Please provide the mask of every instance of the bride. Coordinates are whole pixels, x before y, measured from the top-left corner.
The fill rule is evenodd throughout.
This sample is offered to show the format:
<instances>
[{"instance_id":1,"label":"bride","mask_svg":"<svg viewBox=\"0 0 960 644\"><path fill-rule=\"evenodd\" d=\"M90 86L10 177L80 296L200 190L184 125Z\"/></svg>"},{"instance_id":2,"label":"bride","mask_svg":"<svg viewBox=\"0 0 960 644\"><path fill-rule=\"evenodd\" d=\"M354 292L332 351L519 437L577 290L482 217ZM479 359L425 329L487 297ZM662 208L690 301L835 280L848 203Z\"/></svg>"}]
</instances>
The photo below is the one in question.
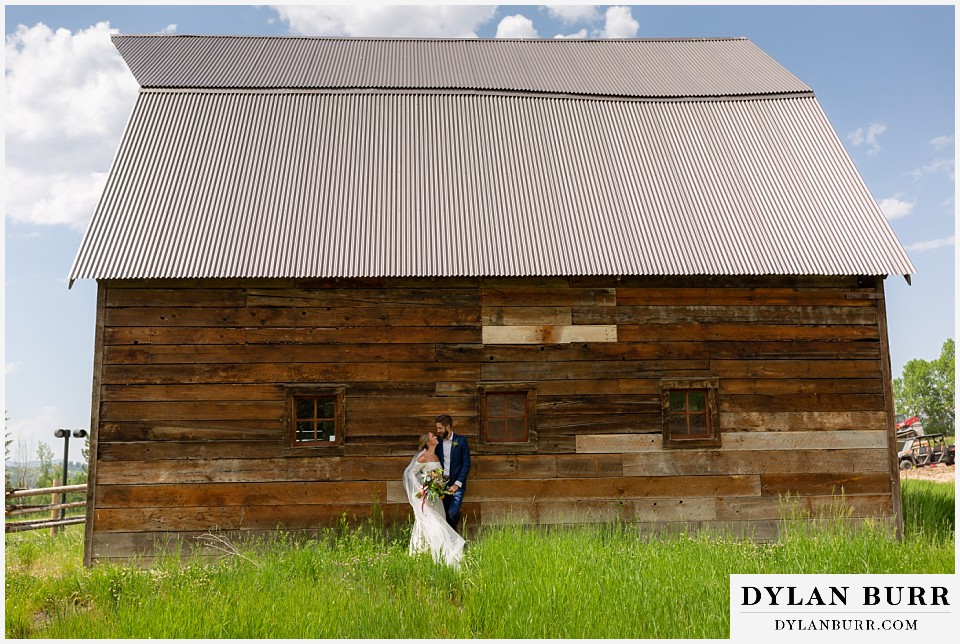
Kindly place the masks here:
<instances>
[{"instance_id":1,"label":"bride","mask_svg":"<svg viewBox=\"0 0 960 644\"><path fill-rule=\"evenodd\" d=\"M413 458L404 472L403 479L404 488L415 515L415 522L412 530L409 553L414 554L429 551L435 561L442 561L457 568L462 557L465 540L446 522L442 499L419 498L416 493L422 493L426 496L422 489L424 480L430 471L441 468L436 451L438 440L433 433L429 432L421 436L419 444L420 450Z\"/></svg>"}]
</instances>

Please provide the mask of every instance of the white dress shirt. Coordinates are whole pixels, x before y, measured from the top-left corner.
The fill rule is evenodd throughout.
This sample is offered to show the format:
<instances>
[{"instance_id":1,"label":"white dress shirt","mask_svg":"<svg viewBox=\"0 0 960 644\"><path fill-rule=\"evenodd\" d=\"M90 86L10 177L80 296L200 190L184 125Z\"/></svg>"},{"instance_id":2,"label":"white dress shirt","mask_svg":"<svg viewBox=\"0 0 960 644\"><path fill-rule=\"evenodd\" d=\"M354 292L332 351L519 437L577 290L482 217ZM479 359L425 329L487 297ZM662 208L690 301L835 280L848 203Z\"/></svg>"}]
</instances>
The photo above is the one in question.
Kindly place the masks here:
<instances>
[{"instance_id":1,"label":"white dress shirt","mask_svg":"<svg viewBox=\"0 0 960 644\"><path fill-rule=\"evenodd\" d=\"M453 433L451 433L449 437L443 440L442 444L444 464L444 476L449 478L450 472L451 455L453 444ZM462 483L458 480L453 483L459 487L462 487Z\"/></svg>"}]
</instances>

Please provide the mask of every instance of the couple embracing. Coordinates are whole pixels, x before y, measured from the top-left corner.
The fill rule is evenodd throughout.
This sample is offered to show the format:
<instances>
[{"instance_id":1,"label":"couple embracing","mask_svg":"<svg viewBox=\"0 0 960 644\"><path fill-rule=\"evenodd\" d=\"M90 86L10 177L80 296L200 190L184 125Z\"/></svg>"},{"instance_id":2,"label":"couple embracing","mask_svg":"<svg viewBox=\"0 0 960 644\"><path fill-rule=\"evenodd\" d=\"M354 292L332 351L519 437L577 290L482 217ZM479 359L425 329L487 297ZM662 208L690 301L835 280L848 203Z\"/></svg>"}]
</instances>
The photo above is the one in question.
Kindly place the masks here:
<instances>
[{"instance_id":1,"label":"couple embracing","mask_svg":"<svg viewBox=\"0 0 960 644\"><path fill-rule=\"evenodd\" d=\"M415 518L409 549L410 554L430 552L435 561L443 561L449 565L456 567L462 557L465 541L458 532L461 505L470 468L470 456L469 447L464 437L453 433L453 421L449 415L440 415L435 420L435 432L429 432L421 436L418 452L404 471L403 482L408 499L414 511Z\"/></svg>"}]
</instances>

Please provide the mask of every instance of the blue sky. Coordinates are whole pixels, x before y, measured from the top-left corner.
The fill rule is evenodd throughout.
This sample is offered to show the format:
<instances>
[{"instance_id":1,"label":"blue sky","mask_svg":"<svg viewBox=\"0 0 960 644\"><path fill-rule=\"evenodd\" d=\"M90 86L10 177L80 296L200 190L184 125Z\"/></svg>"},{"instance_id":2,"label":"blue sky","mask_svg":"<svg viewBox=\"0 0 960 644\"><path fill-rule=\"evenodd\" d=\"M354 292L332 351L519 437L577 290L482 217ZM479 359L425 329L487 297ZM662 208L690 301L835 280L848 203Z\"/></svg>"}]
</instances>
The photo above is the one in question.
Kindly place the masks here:
<instances>
[{"instance_id":1,"label":"blue sky","mask_svg":"<svg viewBox=\"0 0 960 644\"><path fill-rule=\"evenodd\" d=\"M49 443L62 458L62 441L52 436L57 427L88 428L90 419L96 284L84 280L67 289L67 276L138 90L109 40L109 32L134 33L461 37L747 37L813 89L833 126L918 270L910 287L899 276L887 279L887 311L894 376L910 358L935 359L944 340L955 335L955 103L954 47L956 20L953 6L648 6L644 5L562 6L372 6L355 4L329 7L215 6L5 6L5 200L4 348L6 424L18 447L33 458L39 440ZM73 445L71 461L80 456Z\"/></svg>"}]
</instances>

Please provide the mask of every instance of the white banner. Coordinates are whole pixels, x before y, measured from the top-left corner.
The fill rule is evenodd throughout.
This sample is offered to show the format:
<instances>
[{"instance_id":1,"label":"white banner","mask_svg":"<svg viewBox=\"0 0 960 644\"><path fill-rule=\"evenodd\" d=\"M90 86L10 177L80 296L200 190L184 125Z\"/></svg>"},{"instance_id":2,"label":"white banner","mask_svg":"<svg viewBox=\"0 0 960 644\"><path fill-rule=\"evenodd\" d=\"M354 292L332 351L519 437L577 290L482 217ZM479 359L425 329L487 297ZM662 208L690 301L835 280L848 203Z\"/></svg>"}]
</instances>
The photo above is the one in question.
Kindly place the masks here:
<instances>
[{"instance_id":1,"label":"white banner","mask_svg":"<svg viewBox=\"0 0 960 644\"><path fill-rule=\"evenodd\" d=\"M846 644L904 641L914 637L919 641L957 633L957 612L954 606L959 599L955 575L884 575L866 574L772 575L730 575L730 637L734 642L776 641L842 641Z\"/></svg>"}]
</instances>

